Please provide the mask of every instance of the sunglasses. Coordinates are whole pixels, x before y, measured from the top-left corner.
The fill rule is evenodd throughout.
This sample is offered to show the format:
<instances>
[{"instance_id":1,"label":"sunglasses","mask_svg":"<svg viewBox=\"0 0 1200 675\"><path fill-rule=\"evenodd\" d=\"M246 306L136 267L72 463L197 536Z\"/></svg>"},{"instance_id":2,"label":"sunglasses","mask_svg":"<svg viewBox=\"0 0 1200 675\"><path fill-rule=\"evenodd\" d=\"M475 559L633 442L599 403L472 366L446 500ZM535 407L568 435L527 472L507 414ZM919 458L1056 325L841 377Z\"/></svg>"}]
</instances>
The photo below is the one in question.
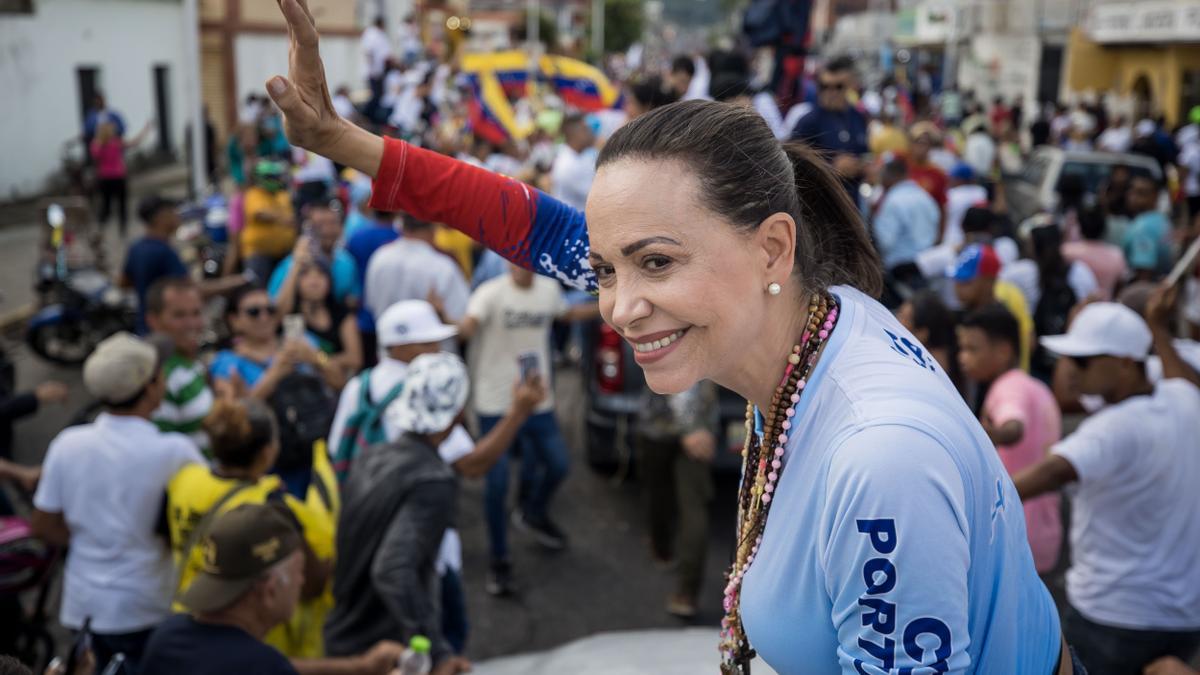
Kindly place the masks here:
<instances>
[{"instance_id":1,"label":"sunglasses","mask_svg":"<svg viewBox=\"0 0 1200 675\"><path fill-rule=\"evenodd\" d=\"M277 311L275 307L270 305L265 305L261 306L255 306L243 308L243 313L251 318L257 318L261 315L271 316L273 317Z\"/></svg>"},{"instance_id":2,"label":"sunglasses","mask_svg":"<svg viewBox=\"0 0 1200 675\"><path fill-rule=\"evenodd\" d=\"M822 82L818 82L817 86L819 90L824 91L830 90L835 91L841 91L846 88L846 84L841 82L836 83Z\"/></svg>"}]
</instances>

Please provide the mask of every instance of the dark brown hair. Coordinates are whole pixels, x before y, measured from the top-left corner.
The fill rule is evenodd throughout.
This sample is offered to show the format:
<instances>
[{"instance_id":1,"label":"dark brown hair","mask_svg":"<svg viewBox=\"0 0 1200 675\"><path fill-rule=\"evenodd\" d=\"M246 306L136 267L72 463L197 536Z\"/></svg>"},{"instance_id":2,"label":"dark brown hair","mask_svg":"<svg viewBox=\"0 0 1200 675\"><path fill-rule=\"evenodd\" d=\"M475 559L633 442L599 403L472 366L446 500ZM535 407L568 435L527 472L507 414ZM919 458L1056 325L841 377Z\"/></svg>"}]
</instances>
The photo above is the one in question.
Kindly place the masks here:
<instances>
[{"instance_id":1,"label":"dark brown hair","mask_svg":"<svg viewBox=\"0 0 1200 675\"><path fill-rule=\"evenodd\" d=\"M203 422L203 427L210 439L213 456L222 464L229 467L244 468L252 466L266 447L276 439L278 434L274 413L263 403L255 399L244 399L236 401L218 398Z\"/></svg>"},{"instance_id":2,"label":"dark brown hair","mask_svg":"<svg viewBox=\"0 0 1200 675\"><path fill-rule=\"evenodd\" d=\"M165 298L167 291L172 290L180 291L185 290L192 290L199 292L199 286L189 277L163 277L152 283L147 292L145 301L147 314L158 315L164 311L166 304Z\"/></svg>"},{"instance_id":3,"label":"dark brown hair","mask_svg":"<svg viewBox=\"0 0 1200 675\"><path fill-rule=\"evenodd\" d=\"M625 158L681 161L697 176L704 205L740 229L753 230L775 213L788 213L797 223L795 259L800 279L806 289L815 290L847 284L877 298L882 288L881 264L859 213L840 180L822 157L804 143L779 143L762 117L755 110L731 104L694 100L663 106L635 119L614 133L599 155L597 167Z\"/></svg>"}]
</instances>

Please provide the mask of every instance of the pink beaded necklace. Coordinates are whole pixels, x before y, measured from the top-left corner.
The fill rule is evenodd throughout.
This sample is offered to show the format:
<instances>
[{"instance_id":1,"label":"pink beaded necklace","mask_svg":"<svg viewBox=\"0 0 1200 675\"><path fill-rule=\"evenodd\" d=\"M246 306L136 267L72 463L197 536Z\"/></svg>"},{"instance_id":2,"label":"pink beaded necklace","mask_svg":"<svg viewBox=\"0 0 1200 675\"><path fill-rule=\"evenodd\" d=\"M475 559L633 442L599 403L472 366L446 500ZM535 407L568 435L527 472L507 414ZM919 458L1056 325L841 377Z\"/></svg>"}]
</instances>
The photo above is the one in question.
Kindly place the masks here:
<instances>
[{"instance_id":1,"label":"pink beaded necklace","mask_svg":"<svg viewBox=\"0 0 1200 675\"><path fill-rule=\"evenodd\" d=\"M722 654L722 675L749 675L750 663L755 654L745 634L740 609L742 581L759 550L771 503L784 467L783 461L796 406L817 362L820 351L836 324L839 310L833 300L814 293L809 304L808 322L799 343L793 347L783 376L773 395L770 407L765 413L762 441L755 432L754 407L748 403L746 415L746 440L743 452L743 473L740 488L736 555L728 573L724 597L725 616L722 620L720 650Z\"/></svg>"}]
</instances>

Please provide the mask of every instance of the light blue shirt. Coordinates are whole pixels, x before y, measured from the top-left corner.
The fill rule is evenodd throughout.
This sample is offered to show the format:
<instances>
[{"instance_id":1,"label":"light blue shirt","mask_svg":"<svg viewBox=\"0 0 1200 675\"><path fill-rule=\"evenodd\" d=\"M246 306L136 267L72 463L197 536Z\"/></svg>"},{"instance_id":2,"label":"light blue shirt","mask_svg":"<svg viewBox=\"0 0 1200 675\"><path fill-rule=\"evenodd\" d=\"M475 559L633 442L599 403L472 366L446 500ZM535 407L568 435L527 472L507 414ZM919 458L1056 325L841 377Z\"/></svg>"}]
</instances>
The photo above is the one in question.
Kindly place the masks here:
<instances>
[{"instance_id":1,"label":"light blue shirt","mask_svg":"<svg viewBox=\"0 0 1200 675\"><path fill-rule=\"evenodd\" d=\"M914 262L918 254L934 246L938 235L941 215L937 202L922 188L912 180L904 180L891 187L886 194L874 220L873 227L876 242L882 257L885 269L890 270L901 264Z\"/></svg>"},{"instance_id":2,"label":"light blue shirt","mask_svg":"<svg viewBox=\"0 0 1200 675\"><path fill-rule=\"evenodd\" d=\"M1027 539L1023 509L1012 482L983 429L929 353L879 303L848 287L835 287L840 304L839 322L798 404L778 486L758 553L745 578L740 605L750 643L780 675L983 673L1046 675L1053 672L1060 650L1060 626L1054 602L1036 573Z\"/></svg>"},{"instance_id":3,"label":"light blue shirt","mask_svg":"<svg viewBox=\"0 0 1200 675\"><path fill-rule=\"evenodd\" d=\"M1158 272L1166 272L1170 267L1171 254L1169 244L1170 225L1165 215L1158 211L1149 211L1136 216L1125 231L1121 245L1129 267L1133 270L1152 270Z\"/></svg>"}]
</instances>

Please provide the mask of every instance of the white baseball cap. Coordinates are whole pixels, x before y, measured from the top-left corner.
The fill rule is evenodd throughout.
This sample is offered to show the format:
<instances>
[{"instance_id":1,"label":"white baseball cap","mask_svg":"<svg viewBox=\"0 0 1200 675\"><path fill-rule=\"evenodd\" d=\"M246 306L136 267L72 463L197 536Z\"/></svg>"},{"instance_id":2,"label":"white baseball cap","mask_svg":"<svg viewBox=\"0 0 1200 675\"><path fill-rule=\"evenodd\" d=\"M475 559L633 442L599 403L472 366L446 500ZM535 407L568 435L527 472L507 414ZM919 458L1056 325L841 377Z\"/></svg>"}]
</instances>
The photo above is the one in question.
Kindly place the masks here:
<instances>
[{"instance_id":1,"label":"white baseball cap","mask_svg":"<svg viewBox=\"0 0 1200 675\"><path fill-rule=\"evenodd\" d=\"M432 305L423 300L404 300L389 306L376 321L376 330L380 347L439 342L457 335L458 327L442 323Z\"/></svg>"},{"instance_id":2,"label":"white baseball cap","mask_svg":"<svg viewBox=\"0 0 1200 675\"><path fill-rule=\"evenodd\" d=\"M127 401L143 389L159 371L159 352L151 344L127 332L119 332L100 342L84 363L83 372L84 385L89 392L104 402L112 404Z\"/></svg>"},{"instance_id":3,"label":"white baseball cap","mask_svg":"<svg viewBox=\"0 0 1200 675\"><path fill-rule=\"evenodd\" d=\"M1142 362L1148 357L1152 342L1151 331L1143 318L1135 311L1121 304L1112 302L1092 303L1083 308L1071 324L1066 334L1042 337L1039 342L1053 353L1064 356L1099 356L1103 355L1128 358Z\"/></svg>"}]
</instances>

